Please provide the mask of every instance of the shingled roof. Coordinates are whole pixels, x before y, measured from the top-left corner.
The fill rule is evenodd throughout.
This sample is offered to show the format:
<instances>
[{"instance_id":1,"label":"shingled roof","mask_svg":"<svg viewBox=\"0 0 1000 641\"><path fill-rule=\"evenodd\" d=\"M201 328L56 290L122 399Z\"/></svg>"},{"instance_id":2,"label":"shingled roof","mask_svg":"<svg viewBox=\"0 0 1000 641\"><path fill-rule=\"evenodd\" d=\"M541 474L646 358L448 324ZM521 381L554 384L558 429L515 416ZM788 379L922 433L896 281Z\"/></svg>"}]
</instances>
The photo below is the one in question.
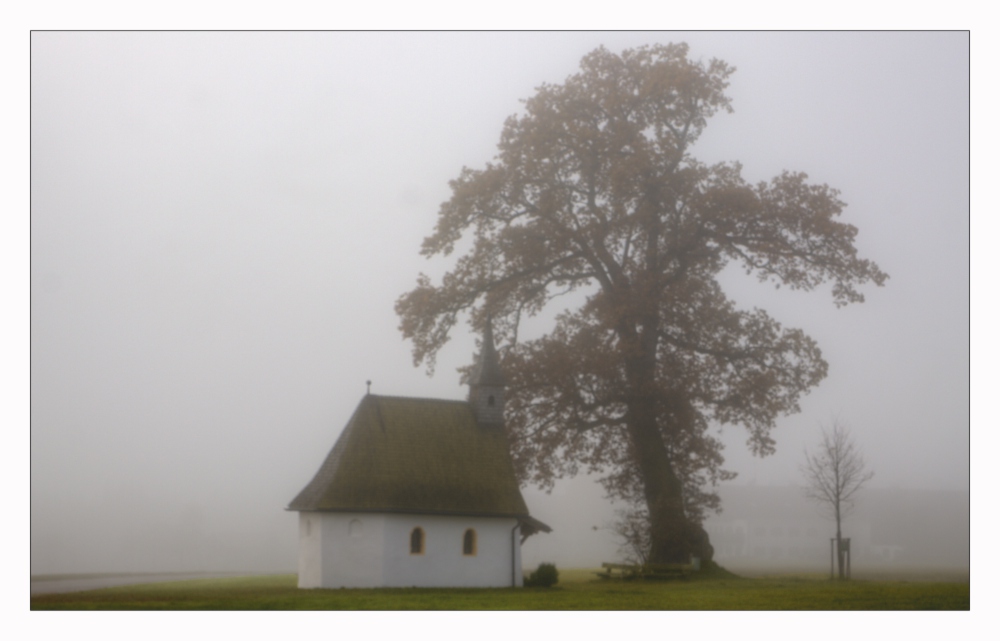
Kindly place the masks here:
<instances>
[{"instance_id":1,"label":"shingled roof","mask_svg":"<svg viewBox=\"0 0 1000 641\"><path fill-rule=\"evenodd\" d=\"M478 426L469 402L369 395L363 398L330 453L313 479L288 506L290 510L405 512L519 517L523 523L538 522L530 518L515 477L507 440L502 428ZM543 532L549 528L540 523Z\"/></svg>"}]
</instances>

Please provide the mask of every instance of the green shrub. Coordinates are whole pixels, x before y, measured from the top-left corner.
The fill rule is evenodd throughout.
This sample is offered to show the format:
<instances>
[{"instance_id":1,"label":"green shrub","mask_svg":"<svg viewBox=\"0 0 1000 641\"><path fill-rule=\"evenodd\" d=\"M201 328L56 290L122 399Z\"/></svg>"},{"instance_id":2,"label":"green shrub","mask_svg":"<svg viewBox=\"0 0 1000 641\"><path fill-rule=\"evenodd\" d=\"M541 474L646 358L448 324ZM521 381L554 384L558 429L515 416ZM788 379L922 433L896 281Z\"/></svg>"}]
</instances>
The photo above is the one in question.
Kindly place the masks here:
<instances>
[{"instance_id":1,"label":"green shrub","mask_svg":"<svg viewBox=\"0 0 1000 641\"><path fill-rule=\"evenodd\" d=\"M538 567L530 576L525 578L524 583L525 587L550 587L558 582L558 572L554 564L546 563L542 563Z\"/></svg>"}]
</instances>

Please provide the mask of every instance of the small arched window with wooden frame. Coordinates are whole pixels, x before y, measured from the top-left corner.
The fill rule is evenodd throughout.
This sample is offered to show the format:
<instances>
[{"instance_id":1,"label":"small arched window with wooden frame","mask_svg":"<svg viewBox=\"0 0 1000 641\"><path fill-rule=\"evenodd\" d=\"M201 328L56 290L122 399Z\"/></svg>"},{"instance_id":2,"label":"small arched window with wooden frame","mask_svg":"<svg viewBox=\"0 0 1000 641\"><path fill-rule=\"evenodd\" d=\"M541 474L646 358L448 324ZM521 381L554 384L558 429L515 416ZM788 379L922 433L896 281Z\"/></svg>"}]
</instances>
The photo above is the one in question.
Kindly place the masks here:
<instances>
[{"instance_id":1,"label":"small arched window with wooden frame","mask_svg":"<svg viewBox=\"0 0 1000 641\"><path fill-rule=\"evenodd\" d=\"M475 530L470 528L465 531L463 537L463 556L475 556L477 553L477 536Z\"/></svg>"},{"instance_id":2,"label":"small arched window with wooden frame","mask_svg":"<svg viewBox=\"0 0 1000 641\"><path fill-rule=\"evenodd\" d=\"M415 527L411 532L410 537L410 555L420 555L424 554L425 546L425 537L423 529L419 527Z\"/></svg>"}]
</instances>

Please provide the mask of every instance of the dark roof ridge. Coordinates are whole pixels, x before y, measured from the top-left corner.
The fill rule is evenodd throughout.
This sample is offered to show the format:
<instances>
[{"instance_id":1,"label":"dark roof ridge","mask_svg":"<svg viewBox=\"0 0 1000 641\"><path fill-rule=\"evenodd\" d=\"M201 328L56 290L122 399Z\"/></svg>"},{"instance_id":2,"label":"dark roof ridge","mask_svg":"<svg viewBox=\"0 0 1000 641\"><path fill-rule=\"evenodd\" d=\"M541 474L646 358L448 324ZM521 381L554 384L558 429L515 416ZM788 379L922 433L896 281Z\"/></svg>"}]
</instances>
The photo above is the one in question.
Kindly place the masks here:
<instances>
[{"instance_id":1,"label":"dark roof ridge","mask_svg":"<svg viewBox=\"0 0 1000 641\"><path fill-rule=\"evenodd\" d=\"M423 397L417 397L398 395L387 395L370 393L365 395L365 399L370 397L376 400L395 400L440 403L446 403L469 404L468 400L460 399L446 399Z\"/></svg>"}]
</instances>

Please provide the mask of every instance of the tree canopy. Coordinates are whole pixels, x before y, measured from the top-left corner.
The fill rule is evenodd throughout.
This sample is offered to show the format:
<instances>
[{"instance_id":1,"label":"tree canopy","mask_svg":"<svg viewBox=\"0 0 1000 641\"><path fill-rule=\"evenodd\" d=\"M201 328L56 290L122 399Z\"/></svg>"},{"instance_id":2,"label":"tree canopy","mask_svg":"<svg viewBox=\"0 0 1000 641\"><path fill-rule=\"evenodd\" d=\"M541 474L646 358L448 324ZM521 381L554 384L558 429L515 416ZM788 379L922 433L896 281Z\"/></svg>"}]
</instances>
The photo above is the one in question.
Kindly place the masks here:
<instances>
[{"instance_id":1,"label":"tree canopy","mask_svg":"<svg viewBox=\"0 0 1000 641\"><path fill-rule=\"evenodd\" d=\"M689 153L712 114L732 109L725 91L733 68L720 60L692 61L684 43L636 48L616 54L600 47L583 58L580 71L559 85L543 84L503 126L497 156L482 169L463 168L421 252L426 256L449 255L463 236L474 242L437 285L421 274L415 288L396 301L402 334L413 343L414 362L433 368L437 354L464 313L476 331L493 322L508 383L507 427L521 478L545 487L582 469L601 474L608 493L649 510L653 562L684 560L692 553L710 559L712 550L700 525L705 510L719 507L712 485L732 475L723 469L722 443L709 432L710 424L739 425L748 429L748 446L759 456L775 451L770 433L779 416L798 411L798 398L824 378L828 369L815 342L802 331L784 327L761 309L739 310L717 282L721 270L733 263L777 286L810 291L828 282L836 306L863 301L859 286L888 278L873 262L858 257L854 245L856 227L836 221L844 206L836 189L809 183L805 174L786 172L766 183L747 184L738 163L702 164ZM522 321L566 300L560 296L580 289L584 303L559 313L550 331L537 339L517 340Z\"/></svg>"}]
</instances>

